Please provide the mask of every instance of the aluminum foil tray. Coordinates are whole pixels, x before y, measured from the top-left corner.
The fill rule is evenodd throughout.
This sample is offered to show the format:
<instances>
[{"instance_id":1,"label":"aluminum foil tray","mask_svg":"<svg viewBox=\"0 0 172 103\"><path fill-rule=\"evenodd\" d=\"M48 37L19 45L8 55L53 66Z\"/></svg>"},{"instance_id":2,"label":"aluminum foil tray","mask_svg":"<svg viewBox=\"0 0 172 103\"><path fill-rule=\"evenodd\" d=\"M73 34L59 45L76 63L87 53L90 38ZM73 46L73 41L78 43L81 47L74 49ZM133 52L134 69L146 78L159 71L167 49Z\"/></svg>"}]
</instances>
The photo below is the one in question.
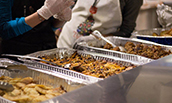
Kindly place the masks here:
<instances>
[{"instance_id":1,"label":"aluminum foil tray","mask_svg":"<svg viewBox=\"0 0 172 103\"><path fill-rule=\"evenodd\" d=\"M154 42L165 45L172 45L172 36L152 36L153 33L155 33L159 35L160 35L161 32L165 30L169 30L170 29L156 28L152 28L154 29L143 30L137 31L132 34L134 36L138 38L139 39L146 40Z\"/></svg>"},{"instance_id":2,"label":"aluminum foil tray","mask_svg":"<svg viewBox=\"0 0 172 103\"><path fill-rule=\"evenodd\" d=\"M53 72L58 74L65 75L65 77L78 79L78 80L84 82L82 83L87 83L89 84L97 82L100 80L104 80L102 78L98 78L91 76L87 75L77 72L56 66L54 66L47 64L36 61L34 61L23 59L19 59L23 61L24 61L26 65L34 66L35 67L39 67L40 69L53 71ZM70 57L76 50L67 48L56 48L54 49L48 50L36 52L31 54L28 54L28 56L37 57L47 56L51 58L57 58ZM102 60L102 59L115 62L121 64L125 66L129 66L133 65L137 66L140 65L136 62L133 62L125 60L119 58L115 58L111 56L108 56L100 54L80 51L81 50L77 50L77 52L79 54L83 56L85 56L89 55L94 59L98 60Z\"/></svg>"},{"instance_id":3,"label":"aluminum foil tray","mask_svg":"<svg viewBox=\"0 0 172 103\"><path fill-rule=\"evenodd\" d=\"M0 69L0 76L2 76L2 75L11 77L15 78L19 77L20 78L29 77L27 76L31 77L40 84L46 85L50 85L54 87L55 89L55 87L59 87L60 85L63 86L66 91L69 92L79 88L85 86L84 84L76 83L69 80L65 79L62 78L57 76L57 75L55 76L49 72L48 71L44 71L39 69L28 67L28 70L24 72L19 72L21 73L17 72L18 73L14 72L9 72L8 70ZM9 59L5 58L1 58L0 61L0 65L15 65L20 66L21 64ZM0 96L0 103L17 103L12 101L11 101L4 98ZM49 102L52 100L50 99L48 100L46 101Z\"/></svg>"},{"instance_id":4,"label":"aluminum foil tray","mask_svg":"<svg viewBox=\"0 0 172 103\"><path fill-rule=\"evenodd\" d=\"M73 47L75 49L86 51L97 53L99 53L112 56L115 57L122 58L120 59L125 59L129 61L137 62L141 65L148 63L152 61L153 61L153 59L147 58L142 56L131 54L121 52L112 50L107 50L109 49L100 48L103 47L106 43L106 42L102 40L94 39L96 40L92 40L84 42L80 42L76 43ZM112 37L107 37L107 39L108 39L116 45L119 46L123 46L129 41L133 42L135 44L142 43L148 45L159 45L159 44L156 43L143 40L141 40L134 38L126 38L111 36ZM160 45L161 46L164 48L162 49L170 50L168 49L172 50L172 47L167 47L167 46Z\"/></svg>"}]
</instances>

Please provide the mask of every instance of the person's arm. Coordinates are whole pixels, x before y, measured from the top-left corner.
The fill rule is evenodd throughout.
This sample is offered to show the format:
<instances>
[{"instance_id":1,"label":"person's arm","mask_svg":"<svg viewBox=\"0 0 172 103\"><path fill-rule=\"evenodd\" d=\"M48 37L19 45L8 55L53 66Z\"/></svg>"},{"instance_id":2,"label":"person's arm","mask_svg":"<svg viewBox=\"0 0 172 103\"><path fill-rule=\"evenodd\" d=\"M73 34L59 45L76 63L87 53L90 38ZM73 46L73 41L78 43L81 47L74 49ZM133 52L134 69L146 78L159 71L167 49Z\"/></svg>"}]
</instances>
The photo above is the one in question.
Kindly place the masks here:
<instances>
[{"instance_id":1,"label":"person's arm","mask_svg":"<svg viewBox=\"0 0 172 103\"><path fill-rule=\"evenodd\" d=\"M45 20L45 19L38 15L37 12L36 12L29 16L25 17L17 18L14 20L12 20L12 8L13 2L10 0L1 0L0 3L0 14L3 14L1 15L0 16L0 36L4 39L9 39L15 37L24 33L30 30L34 27L40 23Z\"/></svg>"},{"instance_id":2,"label":"person's arm","mask_svg":"<svg viewBox=\"0 0 172 103\"><path fill-rule=\"evenodd\" d=\"M20 18L16 18L15 20L12 20L12 9L13 1L11 0L1 0L0 3L0 15L1 13L0 18L0 36L4 39L9 39L13 37L15 37L23 33L32 29L30 26L25 23L25 19L24 17Z\"/></svg>"},{"instance_id":3,"label":"person's arm","mask_svg":"<svg viewBox=\"0 0 172 103\"><path fill-rule=\"evenodd\" d=\"M45 19L36 12L32 14L26 17L25 16L25 20L26 24L27 24L33 28L34 27L40 23L45 20Z\"/></svg>"},{"instance_id":4,"label":"person's arm","mask_svg":"<svg viewBox=\"0 0 172 103\"><path fill-rule=\"evenodd\" d=\"M143 0L120 0L122 14L122 18L123 18L122 24L119 29L120 30L112 34L115 36L130 37L131 35L131 34L135 28L136 26L136 21L138 14L140 10L141 5L143 4Z\"/></svg>"},{"instance_id":5,"label":"person's arm","mask_svg":"<svg viewBox=\"0 0 172 103\"><path fill-rule=\"evenodd\" d=\"M45 2L43 6L39 9L38 10L38 11L33 14L26 17L16 18L16 20L12 20L12 11L13 1L11 0L1 0L0 3L0 14L1 12L0 19L0 36L4 39L9 39L15 37L24 33L30 30L41 22L45 19L47 20L48 19L53 15L60 12L65 9L73 5L73 1L72 0L64 1L59 2L59 0L45 0Z\"/></svg>"}]
</instances>

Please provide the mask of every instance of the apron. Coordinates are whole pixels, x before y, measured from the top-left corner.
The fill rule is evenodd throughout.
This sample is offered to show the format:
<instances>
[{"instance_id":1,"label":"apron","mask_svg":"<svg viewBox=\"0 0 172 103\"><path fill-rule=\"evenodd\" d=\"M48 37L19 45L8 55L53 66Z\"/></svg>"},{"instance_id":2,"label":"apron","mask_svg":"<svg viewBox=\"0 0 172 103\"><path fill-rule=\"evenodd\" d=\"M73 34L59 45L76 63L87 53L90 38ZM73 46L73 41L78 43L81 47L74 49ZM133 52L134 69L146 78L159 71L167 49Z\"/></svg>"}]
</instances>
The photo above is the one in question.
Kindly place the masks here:
<instances>
[{"instance_id":1,"label":"apron","mask_svg":"<svg viewBox=\"0 0 172 103\"><path fill-rule=\"evenodd\" d=\"M51 49L56 47L56 42L55 35L51 27L51 20L46 20L35 27L33 28L29 31L23 34L8 40L3 40L2 43L2 53L17 54L23 55L26 54L32 53L38 51L44 50ZM12 16L14 20L17 17L21 17L26 16L31 14L41 7L43 5L44 1L45 0L14 0L14 2L12 10ZM26 4L26 10L23 9L25 2ZM32 10L29 10L30 5L32 5ZM31 3L33 4L28 4ZM29 11L27 12L24 11ZM24 12L25 12L25 14L23 13ZM31 1L33 2L30 2Z\"/></svg>"},{"instance_id":2,"label":"apron","mask_svg":"<svg viewBox=\"0 0 172 103\"><path fill-rule=\"evenodd\" d=\"M122 16L120 6L120 1L118 0L100 0L96 6L98 9L96 14L93 14L93 17L95 21L95 23L92 28L93 32L95 30L99 30L101 33L105 35L113 32L117 31L122 22ZM72 13L72 17L70 21L65 24L60 35L57 43L57 47L64 47L71 48L76 39L78 39L81 35L77 33L77 29L78 25L85 21L90 14L89 10L94 1L95 0L78 0L76 4L73 9Z\"/></svg>"}]
</instances>

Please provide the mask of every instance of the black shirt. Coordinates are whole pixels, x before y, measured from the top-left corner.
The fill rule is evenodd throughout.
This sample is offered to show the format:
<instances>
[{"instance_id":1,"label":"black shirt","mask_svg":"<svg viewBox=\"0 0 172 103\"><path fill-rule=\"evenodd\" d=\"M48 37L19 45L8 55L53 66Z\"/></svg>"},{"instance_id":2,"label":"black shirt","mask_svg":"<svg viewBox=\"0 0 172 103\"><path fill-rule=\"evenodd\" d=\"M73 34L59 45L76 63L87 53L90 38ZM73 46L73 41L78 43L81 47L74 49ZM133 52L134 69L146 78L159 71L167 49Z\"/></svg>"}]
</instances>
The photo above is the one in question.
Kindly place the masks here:
<instances>
[{"instance_id":1,"label":"black shirt","mask_svg":"<svg viewBox=\"0 0 172 103\"><path fill-rule=\"evenodd\" d=\"M122 20L123 18L122 23L122 25L120 27L118 32L112 33L117 36L130 37L131 35L131 34L135 28L136 26L136 21L138 14L140 10L141 5L142 7L143 1L144 0L120 0L120 3L122 15Z\"/></svg>"}]
</instances>

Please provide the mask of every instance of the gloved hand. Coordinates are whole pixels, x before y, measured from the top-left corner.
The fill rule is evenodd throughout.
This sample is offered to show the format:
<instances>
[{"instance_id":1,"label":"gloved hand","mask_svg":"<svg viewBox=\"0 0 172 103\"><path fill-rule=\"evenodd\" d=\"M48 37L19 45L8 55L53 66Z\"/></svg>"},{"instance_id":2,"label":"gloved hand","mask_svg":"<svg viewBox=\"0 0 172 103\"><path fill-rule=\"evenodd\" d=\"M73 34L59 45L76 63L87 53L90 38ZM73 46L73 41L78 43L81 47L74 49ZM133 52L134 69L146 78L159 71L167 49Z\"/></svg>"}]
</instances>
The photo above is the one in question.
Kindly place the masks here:
<instances>
[{"instance_id":1,"label":"gloved hand","mask_svg":"<svg viewBox=\"0 0 172 103\"><path fill-rule=\"evenodd\" d=\"M89 36L82 36L75 40L75 41L72 45L73 48L76 48L74 47L78 44L77 43L91 41L96 39L96 37L94 35L90 34Z\"/></svg>"},{"instance_id":2,"label":"gloved hand","mask_svg":"<svg viewBox=\"0 0 172 103\"><path fill-rule=\"evenodd\" d=\"M48 19L55 14L59 14L60 12L73 5L74 4L73 0L45 0L44 4L41 8L37 10L37 13L43 17L43 18L47 20Z\"/></svg>"},{"instance_id":3,"label":"gloved hand","mask_svg":"<svg viewBox=\"0 0 172 103\"><path fill-rule=\"evenodd\" d=\"M71 18L72 11L70 7L69 7L65 9L61 12L57 14L56 14L52 16L56 19L59 19L61 21L69 21Z\"/></svg>"}]
</instances>

